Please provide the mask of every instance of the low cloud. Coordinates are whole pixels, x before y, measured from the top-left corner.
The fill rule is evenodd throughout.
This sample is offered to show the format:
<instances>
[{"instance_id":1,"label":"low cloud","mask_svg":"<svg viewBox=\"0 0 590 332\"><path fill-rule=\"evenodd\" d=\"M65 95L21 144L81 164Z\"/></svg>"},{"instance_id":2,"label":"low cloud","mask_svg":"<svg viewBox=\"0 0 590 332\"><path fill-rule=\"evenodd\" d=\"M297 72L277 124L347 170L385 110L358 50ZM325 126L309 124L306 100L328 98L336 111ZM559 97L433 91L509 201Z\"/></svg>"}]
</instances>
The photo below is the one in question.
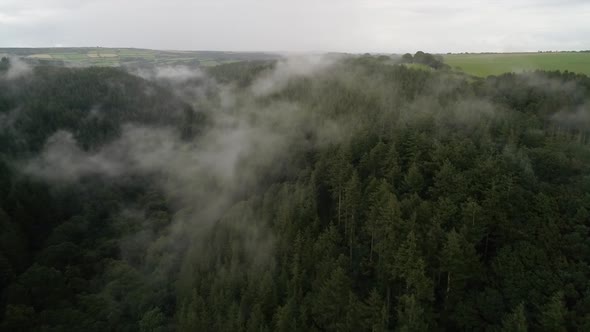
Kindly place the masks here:
<instances>
[{"instance_id":1,"label":"low cloud","mask_svg":"<svg viewBox=\"0 0 590 332\"><path fill-rule=\"evenodd\" d=\"M14 126L14 125L18 118L20 113L20 108L15 108L17 109L14 109L4 113L0 113L0 130L12 130Z\"/></svg>"},{"instance_id":2,"label":"low cloud","mask_svg":"<svg viewBox=\"0 0 590 332\"><path fill-rule=\"evenodd\" d=\"M124 170L123 165L114 161L103 153L91 154L84 151L79 147L71 132L59 131L50 137L47 141L44 150L41 155L25 166L25 172L32 174L51 181L62 182L70 182L78 180L80 177L93 174L98 174L111 177L121 175Z\"/></svg>"},{"instance_id":3,"label":"low cloud","mask_svg":"<svg viewBox=\"0 0 590 332\"><path fill-rule=\"evenodd\" d=\"M280 63L273 72L261 78L251 87L238 92L227 86L215 85L213 91L218 94L205 101L202 95L175 92L186 98L188 104L210 103L212 109L206 110L207 123L195 139L182 138L178 127L150 126L128 123L122 126L120 137L94 150L85 150L76 141L74 132L57 131L47 141L42 151L37 157L22 162L24 172L52 183L74 183L85 177L102 177L106 180L115 180L121 177L137 175L150 178L160 189L173 212L172 221L166 229L157 233L142 230L123 239L121 251L132 260L143 247L151 258L149 265L160 271L170 271L175 268L174 263L188 250L197 252L196 256L208 254L200 243L207 240L213 225L220 221L240 234L240 244L250 263L260 267L272 263L273 233L253 214L246 214L241 211L248 208L248 200L271 178L288 176L299 169L295 162L301 154L324 145L338 142L350 132L346 123L340 123L339 119L319 119L313 111L297 104L270 100L263 95L285 87L289 79L295 77L319 75L332 65L334 61L318 58L306 59L301 58ZM185 78L197 76L180 71L165 71L152 77L163 84L156 76ZM215 84L213 79L203 77L207 84ZM143 218L140 211L133 218L139 220ZM187 84L185 89L194 89L193 85Z\"/></svg>"},{"instance_id":4,"label":"low cloud","mask_svg":"<svg viewBox=\"0 0 590 332\"><path fill-rule=\"evenodd\" d=\"M338 61L339 57L332 55L304 55L299 56L291 56L284 60L279 61L276 65L275 70L257 79L253 84L251 88L252 92L255 96L265 96L277 92L286 87L290 79L300 77L307 77L319 74L328 69Z\"/></svg>"},{"instance_id":5,"label":"low cloud","mask_svg":"<svg viewBox=\"0 0 590 332\"><path fill-rule=\"evenodd\" d=\"M201 79L205 77L204 73L198 68L179 65L177 66L158 66L153 68L147 69L138 69L133 71L136 75L149 80L161 80L170 82L175 83L184 83L188 81L197 79Z\"/></svg>"},{"instance_id":6,"label":"low cloud","mask_svg":"<svg viewBox=\"0 0 590 332\"><path fill-rule=\"evenodd\" d=\"M552 120L556 123L570 129L584 130L585 131L590 130L590 103L588 102L583 105L578 107L572 111L561 111L556 113L552 116Z\"/></svg>"},{"instance_id":7,"label":"low cloud","mask_svg":"<svg viewBox=\"0 0 590 332\"><path fill-rule=\"evenodd\" d=\"M30 74L33 70L31 66L22 60L16 57L9 57L9 65L8 69L4 73L0 72L0 79L9 80L20 78Z\"/></svg>"}]
</instances>

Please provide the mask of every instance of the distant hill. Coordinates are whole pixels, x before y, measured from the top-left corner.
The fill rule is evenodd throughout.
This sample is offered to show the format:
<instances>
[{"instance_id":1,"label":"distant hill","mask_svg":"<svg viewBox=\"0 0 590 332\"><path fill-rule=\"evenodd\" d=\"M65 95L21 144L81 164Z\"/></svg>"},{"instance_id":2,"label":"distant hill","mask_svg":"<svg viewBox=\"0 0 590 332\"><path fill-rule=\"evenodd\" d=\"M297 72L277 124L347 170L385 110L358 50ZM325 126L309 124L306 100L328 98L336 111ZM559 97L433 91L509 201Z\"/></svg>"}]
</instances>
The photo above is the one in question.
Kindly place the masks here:
<instances>
[{"instance_id":1,"label":"distant hill","mask_svg":"<svg viewBox=\"0 0 590 332\"><path fill-rule=\"evenodd\" d=\"M28 61L56 65L87 66L137 66L168 65L209 66L240 61L263 60L273 60L281 57L277 54L257 52L232 52L210 51L168 51L129 48L80 47L82 48L0 48L0 55L18 56Z\"/></svg>"}]
</instances>

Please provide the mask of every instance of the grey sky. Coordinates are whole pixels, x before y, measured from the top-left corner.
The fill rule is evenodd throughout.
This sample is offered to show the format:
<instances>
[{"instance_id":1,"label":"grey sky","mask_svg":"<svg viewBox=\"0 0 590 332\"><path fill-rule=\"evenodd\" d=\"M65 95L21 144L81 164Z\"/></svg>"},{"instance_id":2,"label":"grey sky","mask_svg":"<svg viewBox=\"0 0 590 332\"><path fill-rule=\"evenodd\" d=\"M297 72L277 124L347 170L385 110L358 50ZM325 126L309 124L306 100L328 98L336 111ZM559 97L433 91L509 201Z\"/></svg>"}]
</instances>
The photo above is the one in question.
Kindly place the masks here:
<instances>
[{"instance_id":1,"label":"grey sky","mask_svg":"<svg viewBox=\"0 0 590 332\"><path fill-rule=\"evenodd\" d=\"M419 49L430 52L571 50L590 49L590 0L461 0L453 1L417 0L210 0L0 0L0 47L94 46L113 47L134 47L164 49L266 51L412 52Z\"/></svg>"}]
</instances>

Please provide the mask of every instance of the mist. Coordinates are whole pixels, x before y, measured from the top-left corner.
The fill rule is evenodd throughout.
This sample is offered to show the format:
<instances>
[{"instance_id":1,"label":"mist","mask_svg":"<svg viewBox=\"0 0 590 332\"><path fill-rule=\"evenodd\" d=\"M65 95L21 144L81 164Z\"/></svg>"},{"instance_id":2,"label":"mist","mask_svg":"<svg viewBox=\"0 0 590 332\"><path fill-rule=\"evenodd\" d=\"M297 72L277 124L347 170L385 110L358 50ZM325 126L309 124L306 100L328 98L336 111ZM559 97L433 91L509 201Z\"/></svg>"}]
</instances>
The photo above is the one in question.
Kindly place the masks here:
<instances>
[{"instance_id":1,"label":"mist","mask_svg":"<svg viewBox=\"0 0 590 332\"><path fill-rule=\"evenodd\" d=\"M285 60L279 61L276 65L274 70L267 74L257 79L253 84L251 88L253 94L258 97L272 94L285 88L291 78L296 78L309 77L315 75L320 75L325 71L333 67L342 56L334 55L318 54L320 55L297 55L289 57Z\"/></svg>"},{"instance_id":2,"label":"mist","mask_svg":"<svg viewBox=\"0 0 590 332\"><path fill-rule=\"evenodd\" d=\"M9 64L8 69L4 72L0 72L0 80L11 80L21 78L26 76L32 72L33 68L28 64L24 61L18 57L8 57Z\"/></svg>"},{"instance_id":3,"label":"mist","mask_svg":"<svg viewBox=\"0 0 590 332\"><path fill-rule=\"evenodd\" d=\"M192 260L216 254L205 249L199 242L206 241L213 226L220 221L243 235L242 248L254 265L272 267L274 237L271 231L249 215L232 215L232 207L259 192L260 185L275 177L284 177L297 171L296 165L290 164L295 155L340 142L350 131L346 122L328 121L317 122L317 116L297 103L263 101L265 97L284 89L290 80L321 75L336 63L337 59L317 56L298 56L278 62L272 71L261 75L247 89L239 90L234 86L219 84L199 70L182 67L155 68L149 71L131 71L136 75L174 89L177 95L192 105L216 105L206 111L207 125L197 137L186 140L176 128L161 126L148 126L131 123L124 124L117 139L97 149L84 150L76 140L74 133L60 130L48 138L40 154L32 159L21 161L23 172L53 184L74 183L88 177L99 177L109 182L128 176L149 177L162 190L175 212L171 225L158 234L143 229L122 242L121 252L129 252L133 247L158 248L166 254L149 263L154 273L170 272L179 268L171 263L190 249ZM136 211L132 215L134 219L142 220L143 211ZM99 108L93 108L90 118L100 112ZM195 254L196 247L202 252ZM126 211L135 211L132 206Z\"/></svg>"},{"instance_id":4,"label":"mist","mask_svg":"<svg viewBox=\"0 0 590 332\"><path fill-rule=\"evenodd\" d=\"M572 317L585 313L586 279L564 281L551 277L565 271L570 275L584 275L584 270L567 260L582 262L586 256L587 186L588 80L583 75L549 72L522 73L478 78L444 66L410 65L387 55L299 55L225 63L213 67L140 63L119 68L38 68L28 73L32 79L3 81L13 95L5 94L5 112L0 113L1 143L0 168L14 178L0 190L7 216L23 223L10 236L27 231L39 249L8 291L8 316L30 311L40 322L55 305L35 302L62 295L39 296L40 292L76 286L71 303L92 326L126 326L127 330L228 330L385 330L474 329L505 330L516 314L534 329L545 324L547 308L558 307ZM21 289L38 293L20 307ZM41 274L56 287L36 287ZM574 305L566 306L562 289L577 290L566 296ZM582 327L583 320L573 318L568 324ZM12 227L9 221L0 220L0 227ZM580 250L561 244L573 241ZM79 287L72 276L78 276L84 281Z\"/></svg>"}]
</instances>

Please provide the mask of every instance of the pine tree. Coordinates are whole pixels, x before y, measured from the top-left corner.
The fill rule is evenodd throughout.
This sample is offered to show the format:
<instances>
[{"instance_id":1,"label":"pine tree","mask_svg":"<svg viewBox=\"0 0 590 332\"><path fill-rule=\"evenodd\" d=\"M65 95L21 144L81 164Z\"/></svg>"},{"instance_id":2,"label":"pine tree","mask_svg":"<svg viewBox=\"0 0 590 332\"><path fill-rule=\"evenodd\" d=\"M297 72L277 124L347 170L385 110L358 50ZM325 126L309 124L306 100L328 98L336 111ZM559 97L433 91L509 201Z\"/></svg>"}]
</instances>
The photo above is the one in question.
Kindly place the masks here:
<instances>
[{"instance_id":1,"label":"pine tree","mask_svg":"<svg viewBox=\"0 0 590 332\"><path fill-rule=\"evenodd\" d=\"M563 293L557 292L550 298L549 302L544 305L541 312L540 324L542 331L552 331L559 332L567 330L565 324L565 319L567 312L563 298Z\"/></svg>"},{"instance_id":2,"label":"pine tree","mask_svg":"<svg viewBox=\"0 0 590 332\"><path fill-rule=\"evenodd\" d=\"M509 315L508 313L502 321L502 326L501 331L506 332L527 332L528 330L527 320L524 309L524 306L521 302Z\"/></svg>"},{"instance_id":3,"label":"pine tree","mask_svg":"<svg viewBox=\"0 0 590 332\"><path fill-rule=\"evenodd\" d=\"M371 332L382 332L387 331L387 328L389 320L389 316L387 307L381 296L377 290L374 287L371 291L364 307L364 315L363 325L371 330Z\"/></svg>"},{"instance_id":4,"label":"pine tree","mask_svg":"<svg viewBox=\"0 0 590 332\"><path fill-rule=\"evenodd\" d=\"M385 180L379 181L375 191L369 196L369 206L367 218L368 220L366 227L370 237L370 254L369 261L372 262L375 251L386 253L391 245L395 245L399 242L402 231L401 226L399 204L395 195L391 192L387 183Z\"/></svg>"},{"instance_id":5,"label":"pine tree","mask_svg":"<svg viewBox=\"0 0 590 332\"><path fill-rule=\"evenodd\" d=\"M165 322L166 324L165 318L163 314L158 307L146 312L142 317L139 323L139 332L162 332L166 331Z\"/></svg>"},{"instance_id":6,"label":"pine tree","mask_svg":"<svg viewBox=\"0 0 590 332\"><path fill-rule=\"evenodd\" d=\"M352 171L352 167L349 162L350 158L350 151L345 147L340 147L337 151L334 157L330 160L329 171L330 172L329 181L333 198L336 202L337 206L337 217L338 225L341 225L342 211L342 202L346 183L349 178Z\"/></svg>"},{"instance_id":7,"label":"pine tree","mask_svg":"<svg viewBox=\"0 0 590 332\"><path fill-rule=\"evenodd\" d=\"M424 178L419 168L416 163L412 163L409 168L404 180L405 187L412 193L419 193L423 189L424 183Z\"/></svg>"},{"instance_id":8,"label":"pine tree","mask_svg":"<svg viewBox=\"0 0 590 332\"><path fill-rule=\"evenodd\" d=\"M360 220L361 201L362 197L361 188L361 184L357 172L355 171L350 179L347 183L344 190L344 196L345 230L345 236L347 239L349 250L349 260L352 265L353 257L353 252L356 241L358 224Z\"/></svg>"},{"instance_id":9,"label":"pine tree","mask_svg":"<svg viewBox=\"0 0 590 332\"><path fill-rule=\"evenodd\" d=\"M282 332L286 332L303 330L302 323L298 321L297 312L296 306L293 299L289 298L285 304L277 308L274 319L276 323L276 327L275 331Z\"/></svg>"},{"instance_id":10,"label":"pine tree","mask_svg":"<svg viewBox=\"0 0 590 332\"><path fill-rule=\"evenodd\" d=\"M323 328L335 331L339 330L342 331L346 330L347 324L347 317L349 310L348 306L350 289L350 281L342 268L338 267L331 273L328 279L324 280L315 294L311 310L316 322Z\"/></svg>"},{"instance_id":11,"label":"pine tree","mask_svg":"<svg viewBox=\"0 0 590 332\"><path fill-rule=\"evenodd\" d=\"M406 294L413 294L415 299L421 301L430 301L432 298L432 282L425 274L426 265L418 250L416 237L414 231L411 231L408 235L406 240L398 250L395 255L395 264L392 268L393 275L396 276L404 281Z\"/></svg>"},{"instance_id":12,"label":"pine tree","mask_svg":"<svg viewBox=\"0 0 590 332\"><path fill-rule=\"evenodd\" d=\"M424 310L414 294L409 295L404 295L400 298L397 311L398 318L396 331L405 332L419 332L428 331L429 325L426 319Z\"/></svg>"}]
</instances>

